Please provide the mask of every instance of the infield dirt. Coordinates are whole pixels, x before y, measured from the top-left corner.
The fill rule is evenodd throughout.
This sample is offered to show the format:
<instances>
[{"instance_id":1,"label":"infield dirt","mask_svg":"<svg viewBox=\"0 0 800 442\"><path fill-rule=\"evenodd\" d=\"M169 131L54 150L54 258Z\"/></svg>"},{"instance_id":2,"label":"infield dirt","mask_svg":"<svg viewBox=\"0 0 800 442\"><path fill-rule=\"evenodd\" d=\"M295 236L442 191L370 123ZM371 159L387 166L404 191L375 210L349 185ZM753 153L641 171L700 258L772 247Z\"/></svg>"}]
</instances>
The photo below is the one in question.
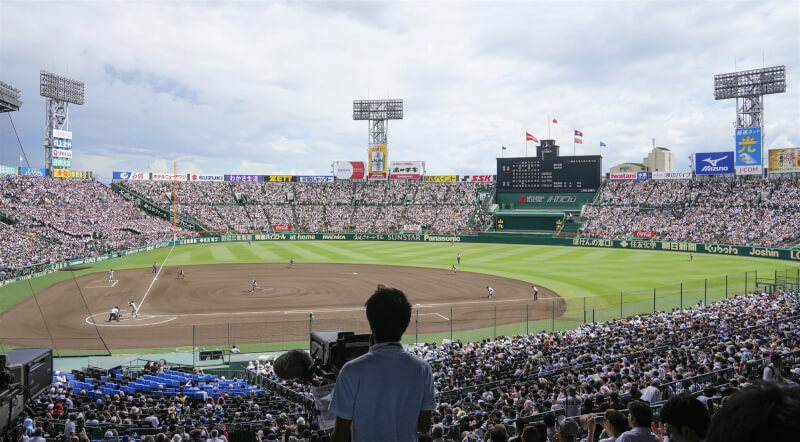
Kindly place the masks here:
<instances>
[{"instance_id":1,"label":"infield dirt","mask_svg":"<svg viewBox=\"0 0 800 442\"><path fill-rule=\"evenodd\" d=\"M192 346L225 346L230 333L234 344L265 342L302 341L308 339L310 313L314 314L313 330L336 329L369 332L362 305L379 284L403 289L414 309L408 333L420 332L429 333L490 327L495 322L499 325L551 317L554 308L557 317L564 313L566 305L562 298L546 288L539 287L539 302L533 302L531 283L486 274L438 269L395 266L343 264L234 264L184 267L185 279L177 279L178 267L163 267L156 280L150 268L115 271L115 282L107 282L107 273L96 273L57 283L0 314L0 340L4 345L56 347L61 350L99 350L104 348L100 336L111 350ZM116 305L124 312L121 322L107 322L109 310ZM139 318L131 318L129 300L139 304ZM487 299L487 285L495 289L495 298ZM251 279L256 279L259 288L251 293Z\"/></svg>"}]
</instances>

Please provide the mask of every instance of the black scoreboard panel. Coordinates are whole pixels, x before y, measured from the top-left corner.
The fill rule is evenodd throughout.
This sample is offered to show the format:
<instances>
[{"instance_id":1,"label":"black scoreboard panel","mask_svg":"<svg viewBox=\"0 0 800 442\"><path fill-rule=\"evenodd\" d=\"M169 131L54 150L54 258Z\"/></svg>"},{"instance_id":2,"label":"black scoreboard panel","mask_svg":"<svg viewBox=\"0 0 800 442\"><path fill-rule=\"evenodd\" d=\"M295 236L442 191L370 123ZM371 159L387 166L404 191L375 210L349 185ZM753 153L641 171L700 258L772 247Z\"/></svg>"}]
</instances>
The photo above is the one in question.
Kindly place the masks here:
<instances>
[{"instance_id":1,"label":"black scoreboard panel","mask_svg":"<svg viewBox=\"0 0 800 442\"><path fill-rule=\"evenodd\" d=\"M542 159L535 157L497 158L497 192L533 191L542 192L595 192L599 189L601 182L602 157L598 155L589 156L569 156L552 159Z\"/></svg>"}]
</instances>

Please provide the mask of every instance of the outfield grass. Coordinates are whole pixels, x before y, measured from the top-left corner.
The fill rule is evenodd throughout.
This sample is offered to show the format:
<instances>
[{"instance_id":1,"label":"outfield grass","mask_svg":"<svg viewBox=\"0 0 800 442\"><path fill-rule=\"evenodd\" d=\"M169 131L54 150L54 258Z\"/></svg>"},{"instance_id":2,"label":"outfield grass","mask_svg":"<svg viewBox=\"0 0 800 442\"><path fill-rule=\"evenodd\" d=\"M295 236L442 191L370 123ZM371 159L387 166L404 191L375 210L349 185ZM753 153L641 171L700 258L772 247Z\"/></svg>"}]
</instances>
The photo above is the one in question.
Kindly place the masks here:
<instances>
[{"instance_id":1,"label":"outfield grass","mask_svg":"<svg viewBox=\"0 0 800 442\"><path fill-rule=\"evenodd\" d=\"M215 264L274 262L288 262L291 257L298 263L346 263L396 265L449 269L455 262L456 252L463 258L458 270L496 275L530 282L553 290L567 301L567 311L563 317L552 320L498 327L498 335L553 328L560 329L575 327L583 321L585 304L587 308L587 319L606 320L634 314L652 312L654 297L657 310L665 310L694 304L707 295L709 302L725 297L725 278L727 274L727 292L729 296L745 293L745 272L748 279L748 288L752 290L755 272L761 277L770 276L777 270L797 274L800 264L761 258L696 254L691 262L688 253L638 250L522 245L426 243L366 242L337 242L333 241L283 242L241 242L191 245L160 249L95 264L87 269L75 272L75 277L94 272L105 272L110 268L118 269L150 267L154 261L161 264L169 253L168 267ZM0 312L30 296L32 290L39 291L56 282L73 277L70 272L60 272L43 277L0 287ZM491 327L457 334L460 339L477 339L491 335L495 330ZM423 334L429 341L449 337L449 333ZM679 299L683 282L683 304ZM620 313L620 293L622 293L622 309Z\"/></svg>"}]
</instances>

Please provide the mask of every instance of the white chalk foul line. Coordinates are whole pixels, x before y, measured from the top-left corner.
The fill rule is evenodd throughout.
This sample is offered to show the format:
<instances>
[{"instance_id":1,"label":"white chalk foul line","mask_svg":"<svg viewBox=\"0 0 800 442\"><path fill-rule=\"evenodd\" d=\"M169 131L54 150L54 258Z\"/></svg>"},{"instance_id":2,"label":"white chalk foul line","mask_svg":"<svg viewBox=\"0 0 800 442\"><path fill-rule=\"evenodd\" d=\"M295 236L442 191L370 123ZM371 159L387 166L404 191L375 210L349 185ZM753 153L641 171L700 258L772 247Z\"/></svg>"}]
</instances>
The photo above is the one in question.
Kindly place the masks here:
<instances>
[{"instance_id":1,"label":"white chalk foul line","mask_svg":"<svg viewBox=\"0 0 800 442\"><path fill-rule=\"evenodd\" d=\"M112 321L109 322L104 320L98 321L92 319L95 317L105 315L105 313L99 313L85 317L85 322L90 325L116 327L134 327L149 326L167 323L176 319L176 316L160 315L139 315L137 318L123 317L120 322ZM158 318L164 318L166 319L161 319L154 322L149 322L149 320L156 319ZM141 321L134 324L126 324L130 321Z\"/></svg>"},{"instance_id":2,"label":"white chalk foul line","mask_svg":"<svg viewBox=\"0 0 800 442\"><path fill-rule=\"evenodd\" d=\"M174 249L175 245L174 243L161 265L157 271L155 276L151 282L151 283L140 302L139 301L138 309L140 313L141 313L145 300L146 299L156 280L157 280L160 273L163 269L169 257Z\"/></svg>"}]
</instances>

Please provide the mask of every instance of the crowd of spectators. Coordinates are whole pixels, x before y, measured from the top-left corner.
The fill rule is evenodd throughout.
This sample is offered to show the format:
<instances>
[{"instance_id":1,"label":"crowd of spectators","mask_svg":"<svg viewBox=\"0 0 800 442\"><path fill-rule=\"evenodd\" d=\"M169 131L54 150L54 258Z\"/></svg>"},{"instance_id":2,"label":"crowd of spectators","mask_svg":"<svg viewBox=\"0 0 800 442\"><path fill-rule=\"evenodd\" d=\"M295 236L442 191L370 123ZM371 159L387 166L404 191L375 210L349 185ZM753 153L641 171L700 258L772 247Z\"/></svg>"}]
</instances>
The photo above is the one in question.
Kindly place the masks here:
<instances>
[{"instance_id":1,"label":"crowd of spectators","mask_svg":"<svg viewBox=\"0 0 800 442\"><path fill-rule=\"evenodd\" d=\"M671 398L695 397L712 416L730 396L765 379L796 385L800 375L798 366L763 370L764 362L783 354L793 354L796 361L800 347L800 293L779 291L774 293L754 293L706 305L700 303L690 308L599 323L589 323L572 330L506 337L470 342L451 341L414 345L407 350L430 363L438 396L433 418L433 439L444 441L486 441L493 428L502 430L506 439L522 434L522 428L538 423L543 432L542 440L552 440L557 415L564 415L578 422L578 417L627 409L635 400L657 409ZM273 374L273 379L300 393L310 394L310 385L299 381L279 381ZM249 368L268 377L271 373L269 365L255 360ZM588 427L585 416L581 421L584 435Z\"/></svg>"},{"instance_id":2,"label":"crowd of spectators","mask_svg":"<svg viewBox=\"0 0 800 442\"><path fill-rule=\"evenodd\" d=\"M21 267L51 263L145 245L170 239L173 235L173 227L171 223L151 216L139 210L134 204L95 180L30 177L8 175L0 177L0 219L3 223L1 243L8 246L0 249L0 269L7 276L14 276Z\"/></svg>"},{"instance_id":3,"label":"crowd of spectators","mask_svg":"<svg viewBox=\"0 0 800 442\"><path fill-rule=\"evenodd\" d=\"M797 243L800 238L800 185L796 178L774 178L769 179L735 180L722 179L691 181L687 180L645 181L609 181L602 188L595 203L586 208L580 233L585 236L611 238L633 237L636 230L653 231L658 240L713 242L741 245L780 245Z\"/></svg>"},{"instance_id":4,"label":"crowd of spectators","mask_svg":"<svg viewBox=\"0 0 800 442\"><path fill-rule=\"evenodd\" d=\"M492 183L449 183L389 182L371 183L342 181L331 183L211 182L179 182L177 193L180 213L193 219L209 230L262 230L272 225L291 225L293 230L313 232L372 232L387 232L401 229L406 225L417 225L434 232L453 232L474 229L483 230L490 222L490 215L481 210L477 202L479 192L489 187ZM125 181L119 183L132 191L166 208L170 203L173 191L171 182L145 181ZM263 208L264 215L254 214L256 207Z\"/></svg>"}]
</instances>

